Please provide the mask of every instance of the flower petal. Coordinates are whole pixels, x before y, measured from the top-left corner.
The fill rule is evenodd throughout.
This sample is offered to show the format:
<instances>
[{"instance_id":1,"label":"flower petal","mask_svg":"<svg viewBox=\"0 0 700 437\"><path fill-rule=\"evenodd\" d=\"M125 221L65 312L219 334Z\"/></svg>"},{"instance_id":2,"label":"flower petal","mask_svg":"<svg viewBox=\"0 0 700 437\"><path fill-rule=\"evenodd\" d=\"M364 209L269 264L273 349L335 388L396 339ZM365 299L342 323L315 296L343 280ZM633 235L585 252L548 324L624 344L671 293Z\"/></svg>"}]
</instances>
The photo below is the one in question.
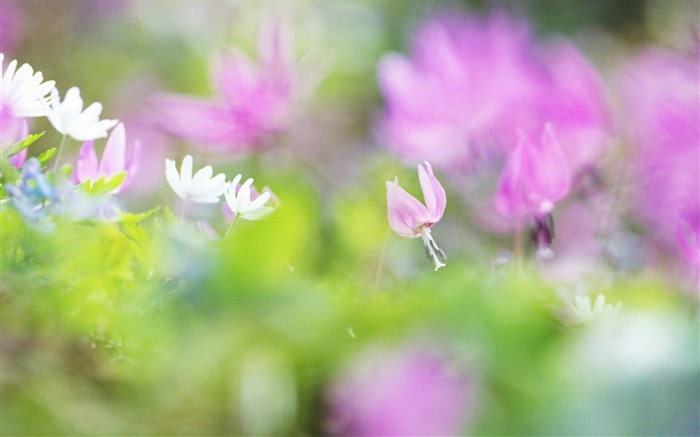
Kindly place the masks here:
<instances>
[{"instance_id":1,"label":"flower petal","mask_svg":"<svg viewBox=\"0 0 700 437\"><path fill-rule=\"evenodd\" d=\"M125 170L125 129L123 123L119 123L111 133L105 147L99 167L99 174L105 176L110 176Z\"/></svg>"},{"instance_id":2,"label":"flower petal","mask_svg":"<svg viewBox=\"0 0 700 437\"><path fill-rule=\"evenodd\" d=\"M393 182L386 181L387 191L388 217L390 226L396 233L402 236L415 238L419 236L416 232L417 229L430 221L430 214L425 206L420 203L417 199L408 193L398 185L398 179Z\"/></svg>"},{"instance_id":3,"label":"flower petal","mask_svg":"<svg viewBox=\"0 0 700 437\"><path fill-rule=\"evenodd\" d=\"M425 205L430 214L430 222L435 223L439 221L442 217L446 206L446 194L444 189L433 173L431 165L426 160L423 165L418 165L418 171L419 179L425 201Z\"/></svg>"}]
</instances>

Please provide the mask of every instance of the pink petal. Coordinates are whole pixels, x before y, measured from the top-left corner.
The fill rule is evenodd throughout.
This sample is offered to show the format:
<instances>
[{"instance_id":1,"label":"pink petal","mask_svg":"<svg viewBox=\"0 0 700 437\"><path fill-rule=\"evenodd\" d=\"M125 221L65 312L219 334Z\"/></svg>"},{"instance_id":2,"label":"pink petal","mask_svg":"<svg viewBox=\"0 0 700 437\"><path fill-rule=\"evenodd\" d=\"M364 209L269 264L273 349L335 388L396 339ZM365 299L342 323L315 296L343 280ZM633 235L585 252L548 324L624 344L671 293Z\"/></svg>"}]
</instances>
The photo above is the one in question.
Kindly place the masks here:
<instances>
[{"instance_id":1,"label":"pink petal","mask_svg":"<svg viewBox=\"0 0 700 437\"><path fill-rule=\"evenodd\" d=\"M515 149L510 152L503 171L500 178L495 200L495 205L499 213L506 217L515 218L524 214L524 205L521 180L523 157L528 141L526 137L521 133L520 139L516 145Z\"/></svg>"},{"instance_id":2,"label":"pink petal","mask_svg":"<svg viewBox=\"0 0 700 437\"><path fill-rule=\"evenodd\" d=\"M446 194L444 189L433 173L431 165L425 160L424 165L418 165L418 171L420 183L427 208L430 214L430 223L436 223L442 218L446 205Z\"/></svg>"},{"instance_id":3,"label":"pink petal","mask_svg":"<svg viewBox=\"0 0 700 437\"><path fill-rule=\"evenodd\" d=\"M23 149L23 150L9 158L8 159L8 160L13 167L17 168L21 168L24 164L26 160L28 153L28 149Z\"/></svg>"},{"instance_id":4,"label":"pink petal","mask_svg":"<svg viewBox=\"0 0 700 437\"><path fill-rule=\"evenodd\" d=\"M128 187L132 180L135 173L137 172L139 164L141 152L141 142L138 140L136 140L130 156L125 166L127 173L126 179L122 185L118 190L117 193L124 191Z\"/></svg>"},{"instance_id":5,"label":"pink petal","mask_svg":"<svg viewBox=\"0 0 700 437\"><path fill-rule=\"evenodd\" d=\"M223 55L215 75L215 80L218 89L228 104L234 106L240 106L254 98L257 91L260 87L260 81L261 75L257 68L247 59L242 54L236 53L228 53Z\"/></svg>"},{"instance_id":6,"label":"pink petal","mask_svg":"<svg viewBox=\"0 0 700 437\"><path fill-rule=\"evenodd\" d=\"M692 227L688 222L680 217L676 217L676 235L683 254L690 263L694 265L700 265L700 236Z\"/></svg>"},{"instance_id":7,"label":"pink petal","mask_svg":"<svg viewBox=\"0 0 700 437\"><path fill-rule=\"evenodd\" d=\"M99 176L110 176L125 170L125 129L123 123L119 123L113 130L109 137L103 153L98 172Z\"/></svg>"},{"instance_id":8,"label":"pink petal","mask_svg":"<svg viewBox=\"0 0 700 437\"><path fill-rule=\"evenodd\" d=\"M94 140L89 140L84 143L79 152L74 175L74 181L77 183L81 183L89 179L94 181L98 179L98 160L94 148Z\"/></svg>"},{"instance_id":9,"label":"pink petal","mask_svg":"<svg viewBox=\"0 0 700 437\"><path fill-rule=\"evenodd\" d=\"M230 110L218 104L179 96L164 96L155 101L155 110L159 115L155 123L167 133L191 142L214 146L236 146L242 149L247 146L246 141L246 132L237 125Z\"/></svg>"},{"instance_id":10,"label":"pink petal","mask_svg":"<svg viewBox=\"0 0 700 437\"><path fill-rule=\"evenodd\" d=\"M398 234L402 236L415 238L418 236L415 231L419 227L424 225L430 221L430 214L425 206L399 186L397 179L393 182L386 182L387 190L387 196L388 216L390 227Z\"/></svg>"}]
</instances>

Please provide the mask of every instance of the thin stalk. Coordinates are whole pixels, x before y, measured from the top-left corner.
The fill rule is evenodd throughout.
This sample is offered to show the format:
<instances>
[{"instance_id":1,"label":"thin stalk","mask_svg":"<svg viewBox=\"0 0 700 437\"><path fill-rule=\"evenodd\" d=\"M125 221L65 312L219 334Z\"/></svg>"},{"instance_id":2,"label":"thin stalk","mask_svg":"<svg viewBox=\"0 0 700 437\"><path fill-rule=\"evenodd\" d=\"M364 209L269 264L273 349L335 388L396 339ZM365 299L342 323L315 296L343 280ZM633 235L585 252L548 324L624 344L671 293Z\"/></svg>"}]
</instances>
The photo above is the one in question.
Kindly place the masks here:
<instances>
[{"instance_id":1,"label":"thin stalk","mask_svg":"<svg viewBox=\"0 0 700 437\"><path fill-rule=\"evenodd\" d=\"M237 222L240 216L240 214L236 214L236 215L230 226L227 231L224 238L228 238L233 229Z\"/></svg>"},{"instance_id":2,"label":"thin stalk","mask_svg":"<svg viewBox=\"0 0 700 437\"><path fill-rule=\"evenodd\" d=\"M388 244L388 238L391 229L388 226L384 237L380 251L379 257L374 277L373 290L378 290L381 280L384 268L385 257Z\"/></svg>"},{"instance_id":3,"label":"thin stalk","mask_svg":"<svg viewBox=\"0 0 700 437\"><path fill-rule=\"evenodd\" d=\"M521 271L522 269L524 247L523 228L522 222L522 218L518 217L516 224L516 231L514 245L514 259L517 271Z\"/></svg>"},{"instance_id":4,"label":"thin stalk","mask_svg":"<svg viewBox=\"0 0 700 437\"><path fill-rule=\"evenodd\" d=\"M66 145L68 137L67 135L63 135L62 139L57 149L52 168L53 171L57 171L63 149L65 148L65 143Z\"/></svg>"}]
</instances>

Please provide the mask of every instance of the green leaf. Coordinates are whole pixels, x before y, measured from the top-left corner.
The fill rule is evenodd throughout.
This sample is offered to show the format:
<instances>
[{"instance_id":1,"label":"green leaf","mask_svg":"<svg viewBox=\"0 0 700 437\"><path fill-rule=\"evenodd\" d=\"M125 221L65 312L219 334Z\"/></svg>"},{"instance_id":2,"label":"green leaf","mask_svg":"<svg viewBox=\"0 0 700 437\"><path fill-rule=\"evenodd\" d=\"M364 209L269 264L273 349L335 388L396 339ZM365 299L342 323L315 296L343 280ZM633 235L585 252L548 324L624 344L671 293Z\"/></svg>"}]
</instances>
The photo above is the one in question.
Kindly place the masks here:
<instances>
[{"instance_id":1,"label":"green leaf","mask_svg":"<svg viewBox=\"0 0 700 437\"><path fill-rule=\"evenodd\" d=\"M118 223L126 225L130 225L135 224L148 218L152 216L156 212L161 208L157 207L141 213L137 213L125 212L115 207L114 210L117 214L109 221L113 223Z\"/></svg>"},{"instance_id":2,"label":"green leaf","mask_svg":"<svg viewBox=\"0 0 700 437\"><path fill-rule=\"evenodd\" d=\"M2 172L2 176L3 184L7 183L16 184L20 179L20 175L16 168L9 163L8 157L3 155L4 156L0 156L0 172Z\"/></svg>"},{"instance_id":3,"label":"green leaf","mask_svg":"<svg viewBox=\"0 0 700 437\"><path fill-rule=\"evenodd\" d=\"M54 156L57 150L58 149L54 147L47 150L40 154L37 159L39 160L41 166L44 167L49 160Z\"/></svg>"},{"instance_id":4,"label":"green leaf","mask_svg":"<svg viewBox=\"0 0 700 437\"><path fill-rule=\"evenodd\" d=\"M109 180L106 176L101 177L95 181L89 179L83 182L79 186L87 193L94 196L109 194L117 188L122 185L127 175L127 171L123 171L114 175Z\"/></svg>"},{"instance_id":5,"label":"green leaf","mask_svg":"<svg viewBox=\"0 0 700 437\"><path fill-rule=\"evenodd\" d=\"M9 146L5 154L6 157L10 157L15 155L25 149L29 146L35 142L40 138L44 136L45 132L42 132L37 134L31 134L25 139L13 144Z\"/></svg>"}]
</instances>

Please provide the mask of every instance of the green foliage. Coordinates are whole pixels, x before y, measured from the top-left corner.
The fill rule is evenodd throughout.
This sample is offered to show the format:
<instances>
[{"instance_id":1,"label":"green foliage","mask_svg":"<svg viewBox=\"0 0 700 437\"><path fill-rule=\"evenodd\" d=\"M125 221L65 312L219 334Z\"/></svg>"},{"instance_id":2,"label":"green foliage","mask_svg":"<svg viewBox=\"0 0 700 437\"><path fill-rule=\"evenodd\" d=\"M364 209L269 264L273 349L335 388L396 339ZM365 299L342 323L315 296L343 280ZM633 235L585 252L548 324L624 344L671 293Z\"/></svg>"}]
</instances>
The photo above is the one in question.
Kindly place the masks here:
<instances>
[{"instance_id":1,"label":"green foliage","mask_svg":"<svg viewBox=\"0 0 700 437\"><path fill-rule=\"evenodd\" d=\"M39 139L44 136L45 132L40 132L42 133L28 135L28 137L21 141L15 143L6 148L5 155L7 157L11 157L15 155L25 149L31 145Z\"/></svg>"}]
</instances>

